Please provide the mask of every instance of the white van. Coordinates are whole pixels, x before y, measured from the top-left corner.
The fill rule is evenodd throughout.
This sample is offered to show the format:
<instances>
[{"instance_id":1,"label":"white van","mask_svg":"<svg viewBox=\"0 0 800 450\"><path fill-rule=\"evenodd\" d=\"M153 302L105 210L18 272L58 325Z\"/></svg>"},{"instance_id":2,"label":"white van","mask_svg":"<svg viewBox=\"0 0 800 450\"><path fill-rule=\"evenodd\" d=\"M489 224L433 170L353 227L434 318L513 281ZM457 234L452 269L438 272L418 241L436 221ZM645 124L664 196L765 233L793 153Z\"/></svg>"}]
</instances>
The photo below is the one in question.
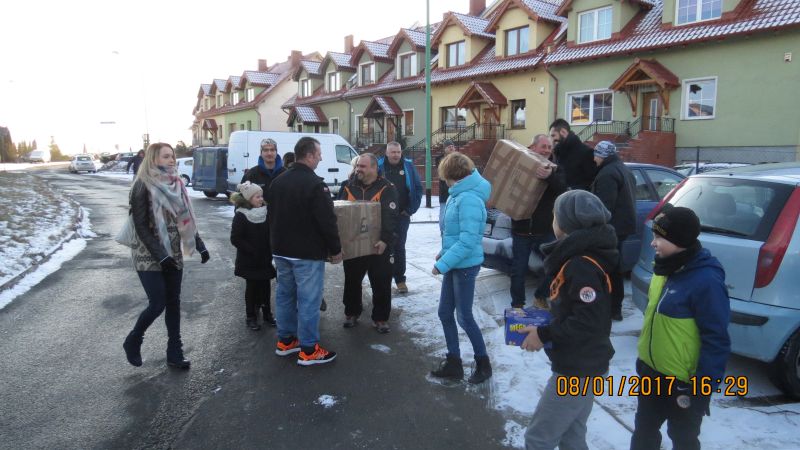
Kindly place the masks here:
<instances>
[{"instance_id":1,"label":"white van","mask_svg":"<svg viewBox=\"0 0 800 450\"><path fill-rule=\"evenodd\" d=\"M234 193L237 185L241 180L246 170L256 165L260 154L260 144L263 139L273 139L277 144L277 149L282 158L288 152L293 152L295 145L300 138L308 136L320 141L322 160L315 171L318 176L322 177L333 194L338 193L339 185L348 177L352 170L351 161L358 154L343 137L336 134L259 131L237 131L231 134L228 145L228 156L227 160L228 176L228 190Z\"/></svg>"},{"instance_id":2,"label":"white van","mask_svg":"<svg viewBox=\"0 0 800 450\"><path fill-rule=\"evenodd\" d=\"M51 162L51 153L49 149L45 149L41 150L34 150L29 154L28 159L31 162L38 162L47 163Z\"/></svg>"},{"instance_id":3,"label":"white van","mask_svg":"<svg viewBox=\"0 0 800 450\"><path fill-rule=\"evenodd\" d=\"M185 158L176 158L176 164L177 170L184 182L184 185L187 186L193 181L193 171L194 157L187 157Z\"/></svg>"}]
</instances>

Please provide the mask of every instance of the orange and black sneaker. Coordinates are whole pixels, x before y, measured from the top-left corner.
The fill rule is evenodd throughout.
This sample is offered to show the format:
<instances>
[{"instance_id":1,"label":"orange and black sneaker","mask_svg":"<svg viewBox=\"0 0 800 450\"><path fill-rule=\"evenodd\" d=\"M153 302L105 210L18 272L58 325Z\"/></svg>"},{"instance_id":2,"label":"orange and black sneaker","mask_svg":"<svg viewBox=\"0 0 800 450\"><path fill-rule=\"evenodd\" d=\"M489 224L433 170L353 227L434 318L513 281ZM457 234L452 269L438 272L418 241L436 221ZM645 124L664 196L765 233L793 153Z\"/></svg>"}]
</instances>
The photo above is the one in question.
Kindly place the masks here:
<instances>
[{"instance_id":1,"label":"orange and black sneaker","mask_svg":"<svg viewBox=\"0 0 800 450\"><path fill-rule=\"evenodd\" d=\"M336 356L335 352L324 350L319 344L315 344L313 351L309 354L304 350L300 351L297 361L297 365L308 366L318 364L323 364L328 363L334 360Z\"/></svg>"},{"instance_id":2,"label":"orange and black sneaker","mask_svg":"<svg viewBox=\"0 0 800 450\"><path fill-rule=\"evenodd\" d=\"M301 350L298 338L291 338L287 340L282 339L278 341L277 346L275 353L280 356L286 356L295 353L302 351Z\"/></svg>"}]
</instances>

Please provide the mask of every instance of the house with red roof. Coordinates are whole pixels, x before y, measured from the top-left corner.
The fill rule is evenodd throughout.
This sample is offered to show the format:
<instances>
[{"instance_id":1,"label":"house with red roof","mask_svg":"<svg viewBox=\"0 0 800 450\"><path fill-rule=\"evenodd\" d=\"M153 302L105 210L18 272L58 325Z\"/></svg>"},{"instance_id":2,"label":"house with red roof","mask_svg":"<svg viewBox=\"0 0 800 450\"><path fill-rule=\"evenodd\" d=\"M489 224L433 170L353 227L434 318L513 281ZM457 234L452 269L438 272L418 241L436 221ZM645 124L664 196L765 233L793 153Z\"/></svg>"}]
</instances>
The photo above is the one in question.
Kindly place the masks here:
<instances>
[{"instance_id":1,"label":"house with red roof","mask_svg":"<svg viewBox=\"0 0 800 450\"><path fill-rule=\"evenodd\" d=\"M790 0L565 0L555 13L566 20L554 44L548 47L542 63L552 74L557 83L551 98L553 111L567 120L582 139L596 142L601 139L615 140L627 159L670 166L699 157L701 161L750 163L798 160L800 112L800 63L795 59L800 51L800 1Z\"/></svg>"}]
</instances>

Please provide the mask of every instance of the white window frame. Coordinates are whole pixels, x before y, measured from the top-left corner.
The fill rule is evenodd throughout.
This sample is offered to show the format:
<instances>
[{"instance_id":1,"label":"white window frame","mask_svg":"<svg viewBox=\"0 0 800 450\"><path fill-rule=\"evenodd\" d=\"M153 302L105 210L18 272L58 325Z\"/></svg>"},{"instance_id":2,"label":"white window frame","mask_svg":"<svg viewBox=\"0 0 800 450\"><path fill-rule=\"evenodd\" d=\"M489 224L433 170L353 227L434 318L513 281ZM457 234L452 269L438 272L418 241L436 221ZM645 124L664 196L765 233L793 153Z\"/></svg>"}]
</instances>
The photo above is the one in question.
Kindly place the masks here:
<instances>
[{"instance_id":1,"label":"white window frame","mask_svg":"<svg viewBox=\"0 0 800 450\"><path fill-rule=\"evenodd\" d=\"M608 123L614 120L614 113L615 95L614 91L605 88L596 89L575 91L565 93L565 116L570 125L588 125L594 121L593 112L594 94L611 93L611 118L608 120L600 123ZM590 94L590 103L589 112L590 116L588 122L579 122L581 123L572 122L571 102L570 96L585 95Z\"/></svg>"},{"instance_id":2,"label":"white window frame","mask_svg":"<svg viewBox=\"0 0 800 450\"><path fill-rule=\"evenodd\" d=\"M353 124L354 130L354 134L359 135L361 130L360 125L360 118L363 116L360 114L354 116L354 120Z\"/></svg>"},{"instance_id":3,"label":"white window frame","mask_svg":"<svg viewBox=\"0 0 800 450\"><path fill-rule=\"evenodd\" d=\"M719 85L717 76L710 76L706 77L700 77L682 80L682 85L681 116L681 120L685 120L689 121L696 120L710 120L716 118L718 110L717 102ZM705 116L689 117L687 113L689 96L687 92L689 84L699 81L713 81L715 88L713 109L714 113L710 116Z\"/></svg>"},{"instance_id":4,"label":"white window frame","mask_svg":"<svg viewBox=\"0 0 800 450\"><path fill-rule=\"evenodd\" d=\"M701 19L702 12L702 8L703 0L697 0L697 8L695 12L695 20L691 21L683 22L679 22L679 16L680 4L681 0L675 0L675 16L674 25L679 26L688 25L720 19L722 14L722 8L724 4L723 0L720 0L720 16L706 19Z\"/></svg>"},{"instance_id":5,"label":"white window frame","mask_svg":"<svg viewBox=\"0 0 800 450\"><path fill-rule=\"evenodd\" d=\"M221 94L217 94L216 99L216 107L219 108L223 106L223 95Z\"/></svg>"},{"instance_id":6,"label":"white window frame","mask_svg":"<svg viewBox=\"0 0 800 450\"><path fill-rule=\"evenodd\" d=\"M398 54L396 60L396 79L410 78L415 76L418 74L417 67L417 54L414 52L405 52L407 53ZM401 63L402 57L409 56L410 54L410 75L407 77L403 77L402 72L402 68Z\"/></svg>"},{"instance_id":7,"label":"white window frame","mask_svg":"<svg viewBox=\"0 0 800 450\"><path fill-rule=\"evenodd\" d=\"M246 96L247 102L252 102L254 99L255 95L254 88L248 88L246 91Z\"/></svg>"},{"instance_id":8,"label":"white window frame","mask_svg":"<svg viewBox=\"0 0 800 450\"><path fill-rule=\"evenodd\" d=\"M240 95L241 94L237 91L236 91L232 93L232 105L235 105L239 103Z\"/></svg>"},{"instance_id":9,"label":"white window frame","mask_svg":"<svg viewBox=\"0 0 800 450\"><path fill-rule=\"evenodd\" d=\"M452 42L445 45L445 53L444 57L447 64L446 67L458 67L467 64L466 53L466 39L458 41ZM462 53L459 51L456 52L456 63L452 65L450 64L449 53L450 46L456 45L457 46L463 44L464 49L463 58L463 62L459 63L461 59Z\"/></svg>"},{"instance_id":10,"label":"white window frame","mask_svg":"<svg viewBox=\"0 0 800 450\"><path fill-rule=\"evenodd\" d=\"M310 79L302 79L299 81L300 91L300 97L302 98L307 97L311 95L311 90Z\"/></svg>"},{"instance_id":11,"label":"white window frame","mask_svg":"<svg viewBox=\"0 0 800 450\"><path fill-rule=\"evenodd\" d=\"M415 109L411 108L412 109L403 109L403 126L402 135L405 136L409 135L410 136L415 136L415 127L414 120L412 120L411 126L412 130L411 128L412 133L411 134L407 134L405 133L406 123L405 112L411 111L414 117L415 120L416 118L416 114Z\"/></svg>"},{"instance_id":12,"label":"white window frame","mask_svg":"<svg viewBox=\"0 0 800 450\"><path fill-rule=\"evenodd\" d=\"M578 23L576 40L579 44L609 39L613 33L613 10L612 6L607 6L586 11L578 14ZM611 25L612 29L611 29L608 37L598 37L599 25L599 12L608 10L611 11ZM581 24L584 18L589 15L593 15L592 22L592 37L587 40L581 40Z\"/></svg>"},{"instance_id":13,"label":"white window frame","mask_svg":"<svg viewBox=\"0 0 800 450\"><path fill-rule=\"evenodd\" d=\"M371 61L359 64L358 74L359 80L359 86L363 86L367 84L372 84L376 83L375 70L375 65L374 61ZM370 82L365 84L362 73L363 73L363 67L371 64L370 73L371 78Z\"/></svg>"},{"instance_id":14,"label":"white window frame","mask_svg":"<svg viewBox=\"0 0 800 450\"><path fill-rule=\"evenodd\" d=\"M335 134L339 134L340 130L340 121L338 117L332 117L328 119L330 120L328 125L329 129L329 133ZM337 132L333 131L333 122L336 121L337 125Z\"/></svg>"},{"instance_id":15,"label":"white window frame","mask_svg":"<svg viewBox=\"0 0 800 450\"><path fill-rule=\"evenodd\" d=\"M334 92L340 89L341 83L341 74L336 71L331 71L326 73L325 79L326 87L326 92ZM334 82L335 86L331 86L330 80L331 74L334 74Z\"/></svg>"}]
</instances>

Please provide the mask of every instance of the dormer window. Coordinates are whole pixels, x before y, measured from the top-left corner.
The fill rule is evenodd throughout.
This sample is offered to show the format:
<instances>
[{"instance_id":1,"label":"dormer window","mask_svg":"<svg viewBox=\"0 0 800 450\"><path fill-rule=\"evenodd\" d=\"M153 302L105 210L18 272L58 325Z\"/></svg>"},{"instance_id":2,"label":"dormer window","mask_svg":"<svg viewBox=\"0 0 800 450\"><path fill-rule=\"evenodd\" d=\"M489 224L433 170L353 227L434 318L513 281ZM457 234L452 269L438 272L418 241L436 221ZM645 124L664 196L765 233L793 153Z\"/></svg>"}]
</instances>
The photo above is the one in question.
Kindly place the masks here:
<instances>
[{"instance_id":1,"label":"dormer window","mask_svg":"<svg viewBox=\"0 0 800 450\"><path fill-rule=\"evenodd\" d=\"M204 101L204 110L209 110L210 108L210 100L209 98L205 98Z\"/></svg>"},{"instance_id":2,"label":"dormer window","mask_svg":"<svg viewBox=\"0 0 800 450\"><path fill-rule=\"evenodd\" d=\"M252 102L254 99L255 94L254 92L254 88L248 88L246 91L246 101L248 102Z\"/></svg>"},{"instance_id":3,"label":"dormer window","mask_svg":"<svg viewBox=\"0 0 800 450\"><path fill-rule=\"evenodd\" d=\"M511 56L521 54L527 52L529 49L529 26L518 28L505 31L505 56Z\"/></svg>"},{"instance_id":4,"label":"dormer window","mask_svg":"<svg viewBox=\"0 0 800 450\"><path fill-rule=\"evenodd\" d=\"M578 43L583 43L607 39L611 38L612 24L612 7L606 7L585 12L579 14L579 34Z\"/></svg>"},{"instance_id":5,"label":"dormer window","mask_svg":"<svg viewBox=\"0 0 800 450\"><path fill-rule=\"evenodd\" d=\"M311 95L311 89L310 80L306 79L300 81L300 97L307 97Z\"/></svg>"},{"instance_id":6,"label":"dormer window","mask_svg":"<svg viewBox=\"0 0 800 450\"><path fill-rule=\"evenodd\" d=\"M398 79L406 78L411 77L416 75L416 53L406 53L408 54L398 55Z\"/></svg>"},{"instance_id":7,"label":"dormer window","mask_svg":"<svg viewBox=\"0 0 800 450\"><path fill-rule=\"evenodd\" d=\"M239 103L240 97L240 93L238 92L233 92L232 97L232 104L235 105Z\"/></svg>"},{"instance_id":8,"label":"dormer window","mask_svg":"<svg viewBox=\"0 0 800 450\"><path fill-rule=\"evenodd\" d=\"M216 96L216 107L218 108L223 106L223 96L220 94Z\"/></svg>"},{"instance_id":9,"label":"dormer window","mask_svg":"<svg viewBox=\"0 0 800 450\"><path fill-rule=\"evenodd\" d=\"M677 24L679 25L702 21L717 19L721 17L722 0L676 0L677 12Z\"/></svg>"},{"instance_id":10,"label":"dormer window","mask_svg":"<svg viewBox=\"0 0 800 450\"><path fill-rule=\"evenodd\" d=\"M461 41L447 45L447 67L453 67L465 64L465 41Z\"/></svg>"},{"instance_id":11,"label":"dormer window","mask_svg":"<svg viewBox=\"0 0 800 450\"><path fill-rule=\"evenodd\" d=\"M327 92L334 92L339 89L341 85L341 80L339 72L331 72L327 74Z\"/></svg>"},{"instance_id":12,"label":"dormer window","mask_svg":"<svg viewBox=\"0 0 800 450\"><path fill-rule=\"evenodd\" d=\"M360 65L360 84L361 86L374 83L375 81L375 63L368 63Z\"/></svg>"}]
</instances>

